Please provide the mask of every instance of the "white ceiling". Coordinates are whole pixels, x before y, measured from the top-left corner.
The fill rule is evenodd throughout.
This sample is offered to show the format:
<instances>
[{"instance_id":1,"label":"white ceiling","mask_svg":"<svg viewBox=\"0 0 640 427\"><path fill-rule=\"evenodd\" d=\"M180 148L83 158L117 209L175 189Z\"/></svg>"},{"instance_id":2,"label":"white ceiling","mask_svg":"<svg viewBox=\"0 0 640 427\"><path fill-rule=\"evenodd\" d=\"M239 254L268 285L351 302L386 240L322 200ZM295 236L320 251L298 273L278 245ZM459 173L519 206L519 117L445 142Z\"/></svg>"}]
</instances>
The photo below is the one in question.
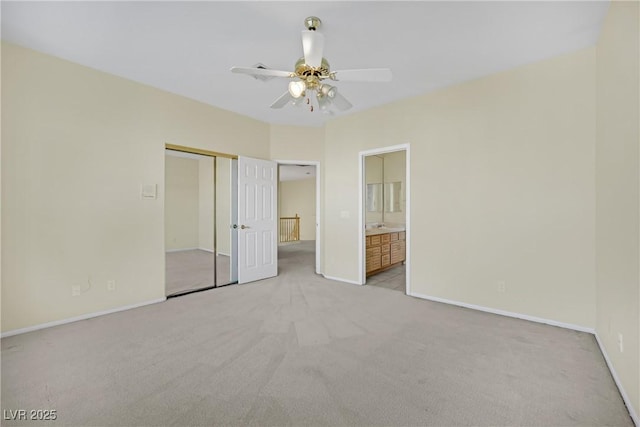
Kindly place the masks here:
<instances>
[{"instance_id":1,"label":"white ceiling","mask_svg":"<svg viewBox=\"0 0 640 427\"><path fill-rule=\"evenodd\" d=\"M291 106L272 111L268 106L286 90L287 80L277 78L264 83L249 76L229 73L230 66L251 66L260 62L273 69L292 70L295 62L302 54L300 35L305 17L315 15L322 19L321 31L325 36L325 55L333 70L386 67L392 68L394 78L391 83L365 83L339 82L335 85L355 106L348 114L589 46L595 44L609 5L608 1L491 2L487 1L456 2L414 1L334 2L326 1L270 2L265 1L207 2L117 2L20 2L1 1L2 39L11 42L271 123L319 126L333 117Z\"/></svg>"}]
</instances>

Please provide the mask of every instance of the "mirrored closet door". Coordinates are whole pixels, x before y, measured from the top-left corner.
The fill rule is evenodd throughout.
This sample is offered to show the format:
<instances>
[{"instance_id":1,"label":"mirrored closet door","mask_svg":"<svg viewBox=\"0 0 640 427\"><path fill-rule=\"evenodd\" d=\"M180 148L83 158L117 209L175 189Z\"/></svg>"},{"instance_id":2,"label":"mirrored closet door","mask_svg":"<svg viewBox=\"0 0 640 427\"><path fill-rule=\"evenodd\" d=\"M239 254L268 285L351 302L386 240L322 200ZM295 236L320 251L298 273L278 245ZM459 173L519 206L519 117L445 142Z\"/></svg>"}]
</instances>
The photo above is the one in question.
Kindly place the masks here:
<instances>
[{"instance_id":1,"label":"mirrored closet door","mask_svg":"<svg viewBox=\"0 0 640 427\"><path fill-rule=\"evenodd\" d=\"M234 283L232 272L236 258L233 253L232 210L233 181L232 174L234 159L168 149L165 152L165 239L166 267L165 290L168 297L183 295L197 291L223 286Z\"/></svg>"}]
</instances>

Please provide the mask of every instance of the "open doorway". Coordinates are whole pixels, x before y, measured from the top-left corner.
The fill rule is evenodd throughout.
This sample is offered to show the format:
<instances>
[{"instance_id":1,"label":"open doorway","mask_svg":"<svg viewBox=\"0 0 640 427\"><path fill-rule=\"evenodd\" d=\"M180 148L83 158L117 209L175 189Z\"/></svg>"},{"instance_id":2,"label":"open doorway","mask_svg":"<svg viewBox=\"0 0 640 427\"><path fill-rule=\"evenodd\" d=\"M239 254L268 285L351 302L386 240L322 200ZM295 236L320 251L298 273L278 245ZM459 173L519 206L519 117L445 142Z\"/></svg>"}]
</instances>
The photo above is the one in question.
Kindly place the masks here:
<instances>
[{"instance_id":1,"label":"open doorway","mask_svg":"<svg viewBox=\"0 0 640 427\"><path fill-rule=\"evenodd\" d=\"M179 296L198 291L227 285L237 282L237 266L237 256L234 252L234 234L231 227L234 213L233 205L233 172L235 160L229 157L218 156L213 153L207 154L167 148L165 154L165 294L169 297Z\"/></svg>"},{"instance_id":2,"label":"open doorway","mask_svg":"<svg viewBox=\"0 0 640 427\"><path fill-rule=\"evenodd\" d=\"M280 265L285 268L287 259L297 257L304 257L309 259L315 273L320 274L320 229L319 206L319 163L306 161L278 161L279 183L278 190L279 234L279 256L284 262Z\"/></svg>"},{"instance_id":3,"label":"open doorway","mask_svg":"<svg viewBox=\"0 0 640 427\"><path fill-rule=\"evenodd\" d=\"M409 145L402 145L360 152L361 168L361 184L360 188L361 210L361 283L409 293L409 204Z\"/></svg>"}]
</instances>

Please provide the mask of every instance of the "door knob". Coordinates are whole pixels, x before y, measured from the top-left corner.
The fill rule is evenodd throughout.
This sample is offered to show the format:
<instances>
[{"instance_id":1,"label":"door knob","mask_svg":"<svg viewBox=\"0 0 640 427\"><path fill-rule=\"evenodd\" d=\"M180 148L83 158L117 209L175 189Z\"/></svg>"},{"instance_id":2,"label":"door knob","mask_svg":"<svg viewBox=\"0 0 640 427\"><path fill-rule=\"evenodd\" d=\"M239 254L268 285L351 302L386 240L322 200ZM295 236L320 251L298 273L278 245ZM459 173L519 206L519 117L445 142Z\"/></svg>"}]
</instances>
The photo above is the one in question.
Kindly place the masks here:
<instances>
[{"instance_id":1,"label":"door knob","mask_svg":"<svg viewBox=\"0 0 640 427\"><path fill-rule=\"evenodd\" d=\"M233 224L232 227L233 229L237 229L238 227L238 225L237 224Z\"/></svg>"},{"instance_id":2,"label":"door knob","mask_svg":"<svg viewBox=\"0 0 640 427\"><path fill-rule=\"evenodd\" d=\"M241 225L240 228L242 229L246 229L251 228L249 226Z\"/></svg>"}]
</instances>

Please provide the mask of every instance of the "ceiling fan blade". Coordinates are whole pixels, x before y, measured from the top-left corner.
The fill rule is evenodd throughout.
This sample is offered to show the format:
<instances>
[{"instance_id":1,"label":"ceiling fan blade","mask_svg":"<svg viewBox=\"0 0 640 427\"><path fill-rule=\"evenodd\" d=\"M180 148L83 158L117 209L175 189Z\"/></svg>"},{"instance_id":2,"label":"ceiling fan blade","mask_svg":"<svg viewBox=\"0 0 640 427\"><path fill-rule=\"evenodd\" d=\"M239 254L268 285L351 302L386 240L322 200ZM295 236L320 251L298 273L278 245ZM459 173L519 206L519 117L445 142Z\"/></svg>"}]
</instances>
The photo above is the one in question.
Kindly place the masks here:
<instances>
[{"instance_id":1,"label":"ceiling fan blade","mask_svg":"<svg viewBox=\"0 0 640 427\"><path fill-rule=\"evenodd\" d=\"M336 92L334 96L330 99L332 104L338 109L342 111L346 111L352 107L352 104L342 95L338 92Z\"/></svg>"},{"instance_id":2,"label":"ceiling fan blade","mask_svg":"<svg viewBox=\"0 0 640 427\"><path fill-rule=\"evenodd\" d=\"M288 102L295 98L293 98L287 90L285 93L284 93L277 99L271 104L270 108L277 109L284 107Z\"/></svg>"},{"instance_id":3,"label":"ceiling fan blade","mask_svg":"<svg viewBox=\"0 0 640 427\"><path fill-rule=\"evenodd\" d=\"M336 71L331 74L335 76L335 80L344 81L381 82L387 82L392 80L392 73L390 69L384 68L380 68L376 69L359 69Z\"/></svg>"},{"instance_id":4,"label":"ceiling fan blade","mask_svg":"<svg viewBox=\"0 0 640 427\"><path fill-rule=\"evenodd\" d=\"M235 67L235 66L231 68L231 72L240 74L257 75L263 76L282 77L291 77L295 74L287 71L268 69L249 67Z\"/></svg>"},{"instance_id":5,"label":"ceiling fan blade","mask_svg":"<svg viewBox=\"0 0 640 427\"><path fill-rule=\"evenodd\" d=\"M322 61L324 45L324 36L316 31L312 31L302 31L302 39L305 62L309 67L318 67L321 65Z\"/></svg>"}]
</instances>

